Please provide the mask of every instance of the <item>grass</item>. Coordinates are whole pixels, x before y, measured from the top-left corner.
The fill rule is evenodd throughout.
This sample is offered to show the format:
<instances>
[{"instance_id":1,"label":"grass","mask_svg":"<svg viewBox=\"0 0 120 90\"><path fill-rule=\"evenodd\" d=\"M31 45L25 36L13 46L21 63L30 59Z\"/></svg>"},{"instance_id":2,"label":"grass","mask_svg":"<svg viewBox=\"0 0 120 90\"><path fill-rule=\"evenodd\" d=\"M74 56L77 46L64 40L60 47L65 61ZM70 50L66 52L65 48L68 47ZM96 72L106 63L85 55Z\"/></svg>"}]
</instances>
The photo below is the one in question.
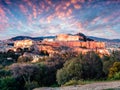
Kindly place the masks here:
<instances>
[{"instance_id":1,"label":"grass","mask_svg":"<svg viewBox=\"0 0 120 90\"><path fill-rule=\"evenodd\" d=\"M103 89L106 90L120 90L120 88L110 88L108 89Z\"/></svg>"},{"instance_id":2,"label":"grass","mask_svg":"<svg viewBox=\"0 0 120 90\"><path fill-rule=\"evenodd\" d=\"M77 80L71 80L67 82L62 86L64 86L77 85L82 85L89 84L95 81L89 81Z\"/></svg>"},{"instance_id":3,"label":"grass","mask_svg":"<svg viewBox=\"0 0 120 90\"><path fill-rule=\"evenodd\" d=\"M71 80L67 82L62 86L66 86L77 85L82 85L94 83L99 82L107 82L118 81L120 80ZM120 90L120 88L118 89L113 89L111 88L106 90Z\"/></svg>"}]
</instances>

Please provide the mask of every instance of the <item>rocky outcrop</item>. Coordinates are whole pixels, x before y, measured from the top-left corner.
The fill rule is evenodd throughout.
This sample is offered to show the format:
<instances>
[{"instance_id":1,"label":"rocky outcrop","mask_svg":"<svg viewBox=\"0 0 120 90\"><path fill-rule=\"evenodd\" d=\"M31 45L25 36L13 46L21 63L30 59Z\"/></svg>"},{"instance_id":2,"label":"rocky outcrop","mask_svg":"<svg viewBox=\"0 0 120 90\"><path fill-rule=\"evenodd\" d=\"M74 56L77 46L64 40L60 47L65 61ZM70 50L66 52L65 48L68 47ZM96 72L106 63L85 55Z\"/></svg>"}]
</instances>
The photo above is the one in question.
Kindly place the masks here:
<instances>
[{"instance_id":1,"label":"rocky outcrop","mask_svg":"<svg viewBox=\"0 0 120 90\"><path fill-rule=\"evenodd\" d=\"M33 47L34 49L34 50L38 51L36 50L41 51L46 51L50 54L59 53L61 49L62 52L62 49L69 48L72 50L76 51L77 52L83 52L83 53L93 50L91 51L96 51L102 53L108 53L105 50L106 46L105 48L105 43L103 42L98 42L86 37L84 34L80 33L74 35L66 34L62 34L56 35L58 36L54 39L46 40L48 39L41 41L43 42L39 41L40 42L35 42L31 40L27 40L15 41L14 46L16 48L23 48L21 49Z\"/></svg>"},{"instance_id":2,"label":"rocky outcrop","mask_svg":"<svg viewBox=\"0 0 120 90\"><path fill-rule=\"evenodd\" d=\"M33 44L34 46L34 42L33 41L28 39L29 40L23 40L15 41L14 43L14 47L17 48L28 48L32 46Z\"/></svg>"},{"instance_id":3,"label":"rocky outcrop","mask_svg":"<svg viewBox=\"0 0 120 90\"><path fill-rule=\"evenodd\" d=\"M76 47L90 49L103 48L105 48L105 43L103 42L87 41L87 42L73 41L67 41L69 42L61 41L57 42L59 41L55 42L52 42L51 45L56 46L67 46L73 48L71 47ZM50 41L49 44L50 46ZM48 43L47 42L47 44L48 44Z\"/></svg>"},{"instance_id":4,"label":"rocky outcrop","mask_svg":"<svg viewBox=\"0 0 120 90\"><path fill-rule=\"evenodd\" d=\"M46 51L50 54L53 54L58 52L51 46L45 45L41 45L39 46L38 44L38 50L41 51Z\"/></svg>"},{"instance_id":5,"label":"rocky outcrop","mask_svg":"<svg viewBox=\"0 0 120 90\"><path fill-rule=\"evenodd\" d=\"M89 51L96 51L102 53L109 53L104 50L106 50L105 47L105 43L103 42L89 41L84 42L76 41L55 41L51 42L50 40L50 42L45 41L41 42L40 46L39 44L38 46L39 48L39 51L44 50L42 51L46 51L51 54L56 53L61 53L58 51L60 47L62 51L62 48L64 51L64 48L61 47L67 47L74 51L78 52L82 52L85 53Z\"/></svg>"}]
</instances>

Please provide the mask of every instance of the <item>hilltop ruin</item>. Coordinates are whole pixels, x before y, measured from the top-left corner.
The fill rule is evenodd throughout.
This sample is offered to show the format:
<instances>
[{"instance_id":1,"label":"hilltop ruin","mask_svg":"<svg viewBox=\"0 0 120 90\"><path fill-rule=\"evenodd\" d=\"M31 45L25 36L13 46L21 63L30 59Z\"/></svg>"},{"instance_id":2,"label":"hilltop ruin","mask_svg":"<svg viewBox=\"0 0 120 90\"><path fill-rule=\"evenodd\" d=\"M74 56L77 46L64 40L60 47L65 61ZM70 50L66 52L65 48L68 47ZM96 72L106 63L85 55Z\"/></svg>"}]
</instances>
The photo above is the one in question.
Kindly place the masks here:
<instances>
[{"instance_id":1,"label":"hilltop ruin","mask_svg":"<svg viewBox=\"0 0 120 90\"><path fill-rule=\"evenodd\" d=\"M105 43L103 42L98 42L86 37L84 34L79 33L74 35L68 34L60 34L55 37L56 38L50 39L52 38L48 39L44 39L43 41L36 41L36 42L32 40L27 40L15 41L14 46L17 50L17 48L23 48L21 49L28 48L30 50L32 48L34 48L34 50L43 51L45 51L49 53L49 54L60 53L60 51L64 51L70 49L68 50L72 50L72 51L85 53L89 51L94 51L104 54L108 54L108 52L105 48ZM68 49L64 49L67 48L68 48Z\"/></svg>"}]
</instances>

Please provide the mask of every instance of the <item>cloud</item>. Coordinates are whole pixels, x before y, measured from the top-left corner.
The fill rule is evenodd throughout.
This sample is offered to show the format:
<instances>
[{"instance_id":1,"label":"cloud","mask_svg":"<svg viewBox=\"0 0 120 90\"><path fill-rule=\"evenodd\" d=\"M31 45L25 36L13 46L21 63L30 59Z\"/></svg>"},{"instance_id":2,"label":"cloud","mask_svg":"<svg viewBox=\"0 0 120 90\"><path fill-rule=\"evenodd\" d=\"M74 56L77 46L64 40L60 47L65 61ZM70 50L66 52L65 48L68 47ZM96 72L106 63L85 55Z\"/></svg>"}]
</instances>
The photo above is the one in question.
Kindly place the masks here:
<instances>
[{"instance_id":1,"label":"cloud","mask_svg":"<svg viewBox=\"0 0 120 90\"><path fill-rule=\"evenodd\" d=\"M0 22L3 23L7 23L8 19L4 10L0 5Z\"/></svg>"},{"instance_id":2,"label":"cloud","mask_svg":"<svg viewBox=\"0 0 120 90\"><path fill-rule=\"evenodd\" d=\"M76 9L80 9L81 7L81 5L79 4L74 4L74 8Z\"/></svg>"},{"instance_id":3,"label":"cloud","mask_svg":"<svg viewBox=\"0 0 120 90\"><path fill-rule=\"evenodd\" d=\"M3 2L0 2L0 32L7 34L10 36L15 35L28 35L35 36L46 35L50 35L62 33L76 33L80 32L84 33L88 35L93 35L98 36L112 38L108 35L113 35L115 38L115 35L120 35L115 32L119 30L120 24L119 26L120 19L119 12L120 14L119 5L119 1L117 0L109 1L111 0L103 0L99 1L91 0L4 0L4 4Z\"/></svg>"},{"instance_id":4,"label":"cloud","mask_svg":"<svg viewBox=\"0 0 120 90\"><path fill-rule=\"evenodd\" d=\"M33 5L33 16L36 20L37 16L37 10L35 5Z\"/></svg>"},{"instance_id":5,"label":"cloud","mask_svg":"<svg viewBox=\"0 0 120 90\"><path fill-rule=\"evenodd\" d=\"M22 12L23 12L26 16L28 11L27 8L22 4L20 4L19 7Z\"/></svg>"},{"instance_id":6,"label":"cloud","mask_svg":"<svg viewBox=\"0 0 120 90\"><path fill-rule=\"evenodd\" d=\"M48 23L50 23L54 18L54 16L52 15L48 16L47 19Z\"/></svg>"},{"instance_id":7,"label":"cloud","mask_svg":"<svg viewBox=\"0 0 120 90\"><path fill-rule=\"evenodd\" d=\"M32 0L22 0L30 7L32 7Z\"/></svg>"},{"instance_id":8,"label":"cloud","mask_svg":"<svg viewBox=\"0 0 120 90\"><path fill-rule=\"evenodd\" d=\"M4 1L8 4L11 4L11 1L10 0L6 0Z\"/></svg>"}]
</instances>

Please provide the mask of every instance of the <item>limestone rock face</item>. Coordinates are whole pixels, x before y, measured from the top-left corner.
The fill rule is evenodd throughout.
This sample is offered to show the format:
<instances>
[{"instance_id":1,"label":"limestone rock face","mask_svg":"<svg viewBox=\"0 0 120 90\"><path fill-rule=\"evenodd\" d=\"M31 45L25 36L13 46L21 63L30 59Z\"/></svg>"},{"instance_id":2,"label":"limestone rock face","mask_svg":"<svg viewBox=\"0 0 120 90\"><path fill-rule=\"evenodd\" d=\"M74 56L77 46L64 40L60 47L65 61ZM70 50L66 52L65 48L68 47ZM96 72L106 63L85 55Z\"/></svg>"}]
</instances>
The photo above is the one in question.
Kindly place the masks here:
<instances>
[{"instance_id":1,"label":"limestone rock face","mask_svg":"<svg viewBox=\"0 0 120 90\"><path fill-rule=\"evenodd\" d=\"M30 47L35 43L31 40L21 40L19 41L15 41L14 43L14 47L19 48L29 48Z\"/></svg>"},{"instance_id":2,"label":"limestone rock face","mask_svg":"<svg viewBox=\"0 0 120 90\"><path fill-rule=\"evenodd\" d=\"M104 42L100 42L90 41L85 42L75 41L70 41L68 42L60 42L58 43L62 46L75 47L83 48L90 49L103 48L105 48L105 43Z\"/></svg>"},{"instance_id":3,"label":"limestone rock face","mask_svg":"<svg viewBox=\"0 0 120 90\"><path fill-rule=\"evenodd\" d=\"M96 52L100 51L100 53L106 53L105 48L105 43L103 42L89 41L84 42L76 41L54 41L50 42L52 41L48 42L45 41L41 42L41 45L38 45L38 47L39 51L44 50L42 51L46 51L51 54L60 52L56 50L59 50L60 47L64 46L69 48L73 50L73 51L87 53L85 52L92 51L98 51Z\"/></svg>"},{"instance_id":4,"label":"limestone rock face","mask_svg":"<svg viewBox=\"0 0 120 90\"><path fill-rule=\"evenodd\" d=\"M39 51L46 51L50 54L52 54L56 52L53 47L45 45L40 45L42 46L38 46Z\"/></svg>"}]
</instances>

